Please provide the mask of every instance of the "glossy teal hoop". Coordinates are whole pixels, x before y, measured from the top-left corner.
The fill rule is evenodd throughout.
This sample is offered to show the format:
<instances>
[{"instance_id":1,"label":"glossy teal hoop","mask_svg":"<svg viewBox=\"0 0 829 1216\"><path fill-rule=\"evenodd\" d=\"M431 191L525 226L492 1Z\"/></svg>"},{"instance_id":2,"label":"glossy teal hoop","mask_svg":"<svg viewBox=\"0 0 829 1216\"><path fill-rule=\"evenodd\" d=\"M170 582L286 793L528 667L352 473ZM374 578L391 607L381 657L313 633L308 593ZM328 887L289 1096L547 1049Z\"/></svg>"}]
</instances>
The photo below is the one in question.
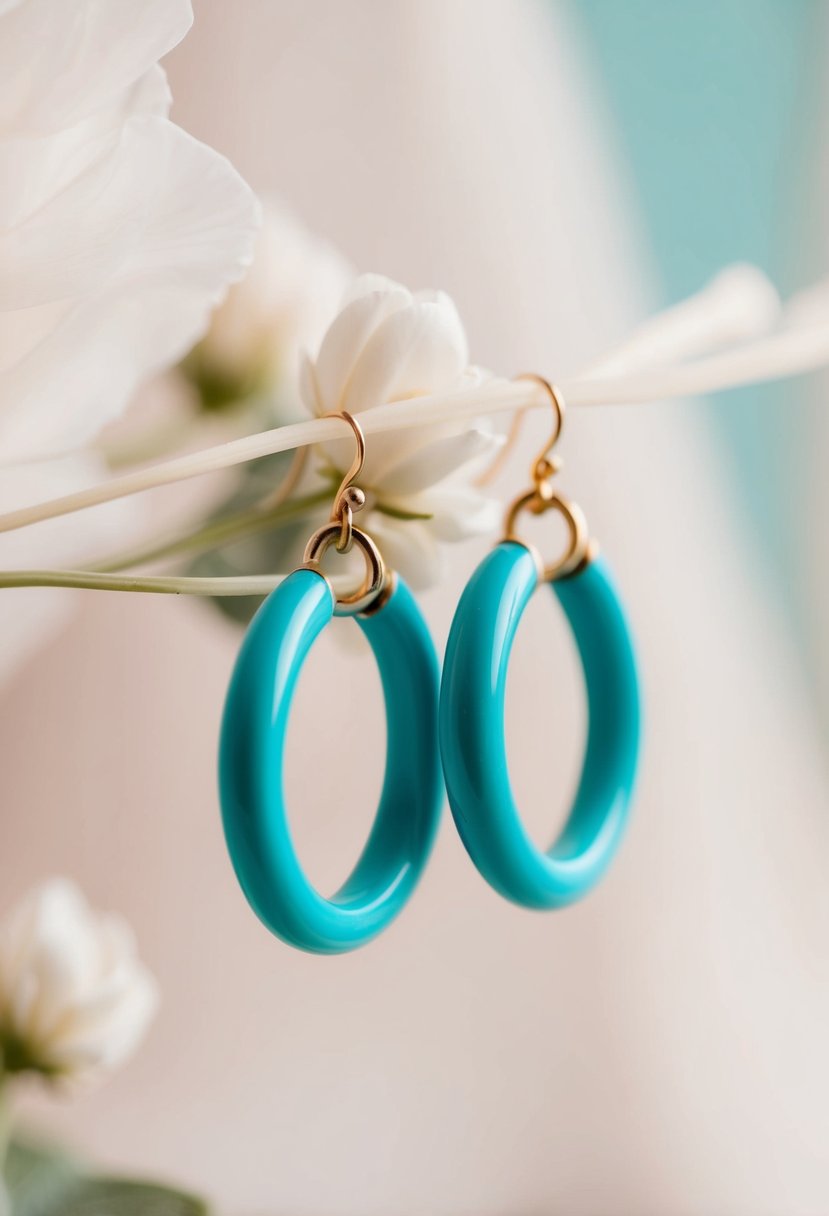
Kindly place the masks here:
<instances>
[{"instance_id":1,"label":"glossy teal hoop","mask_svg":"<svg viewBox=\"0 0 829 1216\"><path fill-rule=\"evenodd\" d=\"M640 728L640 704L635 660L627 624L605 564L598 557L578 573L550 584L569 622L581 657L587 689L589 721L587 745L580 783L566 825L548 853L539 850L526 833L510 789L504 734L504 700L508 663L518 623L539 579L532 552L516 542L503 542L481 563L463 593L451 628L444 665L440 710L440 744L450 806L463 842L480 872L501 895L523 906L538 909L558 908L580 898L597 882L614 856L626 823L636 771Z\"/></svg>"},{"instance_id":2,"label":"glossy teal hoop","mask_svg":"<svg viewBox=\"0 0 829 1216\"><path fill-rule=\"evenodd\" d=\"M225 835L236 874L255 913L272 932L296 947L321 954L341 953L366 944L387 926L408 901L431 850L444 797L437 738L439 668L431 638L411 593L400 580L385 604L369 615L355 618L372 647L381 676L387 716L387 756L384 783L377 814L366 845L351 876L332 899L322 897L305 876L292 842L283 793L283 758L288 717L299 672L314 641L332 618L335 603L328 582L315 571L300 569L284 580L261 606L244 639L228 691L221 732L219 784ZM347 713L348 699L343 693L343 710Z\"/></svg>"}]
</instances>

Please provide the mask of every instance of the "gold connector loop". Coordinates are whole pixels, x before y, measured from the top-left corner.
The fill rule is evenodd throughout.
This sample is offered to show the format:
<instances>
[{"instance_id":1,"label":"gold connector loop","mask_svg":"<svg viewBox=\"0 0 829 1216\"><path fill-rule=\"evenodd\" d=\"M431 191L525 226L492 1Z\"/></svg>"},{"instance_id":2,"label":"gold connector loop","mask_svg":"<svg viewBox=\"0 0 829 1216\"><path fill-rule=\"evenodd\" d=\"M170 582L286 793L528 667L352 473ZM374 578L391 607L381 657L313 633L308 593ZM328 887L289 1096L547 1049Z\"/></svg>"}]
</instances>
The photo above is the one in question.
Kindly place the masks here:
<instances>
[{"instance_id":1,"label":"gold connector loop","mask_svg":"<svg viewBox=\"0 0 829 1216\"><path fill-rule=\"evenodd\" d=\"M367 611L384 591L388 577L384 561L376 544L366 533L356 528L352 528L351 541L362 551L366 568L364 579L356 591L348 595L335 598L335 615L342 616L356 615ZM319 528L309 540L303 556L303 567L313 570L322 575L321 562L327 550L333 545L339 552L340 523L333 521Z\"/></svg>"},{"instance_id":2,"label":"gold connector loop","mask_svg":"<svg viewBox=\"0 0 829 1216\"><path fill-rule=\"evenodd\" d=\"M532 489L517 497L507 511L504 528L504 539L524 545L534 556L539 569L539 577L547 582L573 573L591 560L595 548L590 539L586 519L580 507L557 492L551 484L564 462L552 453L562 433L565 411L565 402L558 388L546 379L534 373L525 373L515 378L536 381L548 392L554 412L554 426L552 436L537 456L531 468ZM553 563L545 564L532 546L519 537L516 526L519 517L525 510L538 517L551 510L557 511L564 519L568 532L568 546L563 556Z\"/></svg>"},{"instance_id":3,"label":"gold connector loop","mask_svg":"<svg viewBox=\"0 0 829 1216\"><path fill-rule=\"evenodd\" d=\"M557 387L545 378L535 373L522 373L514 378L520 380L529 380L537 383L548 393L554 412L554 429L551 437L539 454L533 466L532 477L534 484L541 494L543 492L542 487L560 470L562 462L559 458L550 457L560 437L563 427L565 412L565 403L563 397Z\"/></svg>"},{"instance_id":4,"label":"gold connector loop","mask_svg":"<svg viewBox=\"0 0 829 1216\"><path fill-rule=\"evenodd\" d=\"M591 557L591 545L586 518L580 507L557 493L552 493L550 498L540 499L534 489L517 498L511 505L505 520L504 539L520 544L529 549L535 558L539 571L539 577L544 581L552 581L574 573ZM536 516L555 509L563 518L568 530L568 545L564 554L556 562L545 564L535 548L517 534L516 521L525 510Z\"/></svg>"},{"instance_id":5,"label":"gold connector loop","mask_svg":"<svg viewBox=\"0 0 829 1216\"><path fill-rule=\"evenodd\" d=\"M365 461L365 438L361 426L351 414L343 411L325 416L340 418L350 426L356 442L356 450L354 460L341 482L334 501L330 521L315 532L308 541L303 558L303 567L315 571L324 577L321 567L322 558L332 545L342 555L348 554L356 543L364 557L366 569L364 578L357 590L349 595L335 598L335 614L342 616L360 614L376 604L383 596L389 584L390 577L376 543L363 531L355 527L353 521L354 514L363 509L366 502L366 495L360 487L354 484L361 472Z\"/></svg>"}]
</instances>

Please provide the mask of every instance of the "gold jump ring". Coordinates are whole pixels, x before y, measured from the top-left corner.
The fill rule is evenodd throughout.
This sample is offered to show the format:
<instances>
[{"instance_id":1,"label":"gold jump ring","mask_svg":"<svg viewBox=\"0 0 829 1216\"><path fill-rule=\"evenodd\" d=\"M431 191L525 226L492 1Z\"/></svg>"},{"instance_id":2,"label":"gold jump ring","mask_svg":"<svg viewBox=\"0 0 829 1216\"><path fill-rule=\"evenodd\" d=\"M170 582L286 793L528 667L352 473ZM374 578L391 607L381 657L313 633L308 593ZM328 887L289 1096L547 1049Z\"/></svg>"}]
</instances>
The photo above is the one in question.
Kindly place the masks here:
<instances>
[{"instance_id":1,"label":"gold jump ring","mask_svg":"<svg viewBox=\"0 0 829 1216\"><path fill-rule=\"evenodd\" d=\"M505 521L504 539L523 545L534 555L540 576L545 581L553 581L576 572L591 555L591 544L586 519L580 507L575 503L554 492L550 498L542 498L534 488L515 500L508 511ZM535 548L518 535L516 527L518 518L526 509L537 516L555 509L563 518L568 530L568 545L563 555L557 561L545 564Z\"/></svg>"},{"instance_id":2,"label":"gold jump ring","mask_svg":"<svg viewBox=\"0 0 829 1216\"><path fill-rule=\"evenodd\" d=\"M388 583L388 577L384 561L376 544L366 533L353 527L351 533L352 540L362 552L365 561L366 571L362 582L354 592L348 595L335 598L335 615L344 616L362 614L381 596ZM333 545L337 548L341 530L340 522L332 521L317 530L308 541L303 558L303 567L322 574L321 562L327 550Z\"/></svg>"}]
</instances>

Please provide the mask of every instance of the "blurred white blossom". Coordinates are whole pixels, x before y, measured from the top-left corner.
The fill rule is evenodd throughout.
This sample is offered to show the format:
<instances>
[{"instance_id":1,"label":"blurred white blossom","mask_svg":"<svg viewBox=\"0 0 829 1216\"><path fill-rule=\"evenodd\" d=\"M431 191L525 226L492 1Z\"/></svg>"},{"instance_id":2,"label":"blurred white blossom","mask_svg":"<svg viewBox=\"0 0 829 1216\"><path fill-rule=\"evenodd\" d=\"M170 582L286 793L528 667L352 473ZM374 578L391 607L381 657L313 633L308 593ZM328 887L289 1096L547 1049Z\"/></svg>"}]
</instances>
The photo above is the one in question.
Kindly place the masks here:
<instances>
[{"instance_id":1,"label":"blurred white blossom","mask_svg":"<svg viewBox=\"0 0 829 1216\"><path fill-rule=\"evenodd\" d=\"M4 473L3 508L8 509L99 479L101 471L89 454L65 456L92 442L105 424L122 412L138 383L180 358L205 329L210 312L250 260L258 217L256 199L226 160L168 121L170 95L158 60L183 37L193 17L186 0L8 0L0 5L0 340L0 466L12 466L13 499ZM72 564L112 527L112 518L96 512L62 528L26 532L25 565ZM36 593L23 592L0 601L0 671L8 671L41 635L44 622ZM0 562L11 564L20 546L6 536L0 537ZM64 597L52 595L46 614L53 623L63 612Z\"/></svg>"},{"instance_id":2,"label":"blurred white blossom","mask_svg":"<svg viewBox=\"0 0 829 1216\"><path fill-rule=\"evenodd\" d=\"M469 388L489 374L469 365L466 334L453 301L444 292L415 292L379 275L363 275L354 283L322 340L316 359L305 359L301 388L306 405L317 415L344 410L356 415L363 409L434 393ZM486 420L471 424L467 419L452 420L451 414L441 422L367 437L366 464L358 482L368 495L367 507L359 522L379 543L388 562L417 588L427 587L439 579L444 561L440 542L453 542L494 530L500 516L500 505L474 488L474 478L502 442ZM354 444L346 440L326 446L325 459L340 473L349 466Z\"/></svg>"},{"instance_id":3,"label":"blurred white blossom","mask_svg":"<svg viewBox=\"0 0 829 1216\"><path fill-rule=\"evenodd\" d=\"M301 352L316 349L354 274L346 260L333 246L311 233L285 206L273 198L263 199L263 223L257 239L253 262L243 279L231 288L225 300L214 313L207 334L185 360L184 371L194 379L207 406L220 406L253 397L263 398L267 406L265 425L275 425L295 413Z\"/></svg>"},{"instance_id":4,"label":"blurred white blossom","mask_svg":"<svg viewBox=\"0 0 829 1216\"><path fill-rule=\"evenodd\" d=\"M94 1079L126 1061L142 1039L158 1005L156 981L138 959L131 929L120 917L91 911L80 891L66 879L54 879L36 889L0 923L0 1066L9 1073L32 1070L50 1077L82 1081Z\"/></svg>"}]
</instances>

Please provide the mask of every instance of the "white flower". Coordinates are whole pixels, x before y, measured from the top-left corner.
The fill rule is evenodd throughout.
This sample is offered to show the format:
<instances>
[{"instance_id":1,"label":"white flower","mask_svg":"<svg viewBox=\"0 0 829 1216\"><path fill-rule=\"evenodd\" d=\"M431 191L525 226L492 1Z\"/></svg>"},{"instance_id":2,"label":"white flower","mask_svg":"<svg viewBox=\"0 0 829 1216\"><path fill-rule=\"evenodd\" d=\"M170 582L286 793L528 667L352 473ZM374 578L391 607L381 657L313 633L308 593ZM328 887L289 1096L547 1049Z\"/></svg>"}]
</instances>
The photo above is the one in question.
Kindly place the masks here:
<instances>
[{"instance_id":1,"label":"white flower","mask_svg":"<svg viewBox=\"0 0 829 1216\"><path fill-rule=\"evenodd\" d=\"M272 416L290 408L296 395L301 353L307 349L316 349L354 274L337 249L313 235L286 207L272 198L263 200L263 224L257 239L253 262L244 278L230 289L225 300L214 313L207 333L184 363L185 372L193 376L209 400L221 404L259 393L267 399Z\"/></svg>"},{"instance_id":2,"label":"white flower","mask_svg":"<svg viewBox=\"0 0 829 1216\"><path fill-rule=\"evenodd\" d=\"M87 1081L118 1066L137 1048L158 1006L158 990L153 978L137 957L133 936L127 924L119 917L92 912L78 889L68 880L55 879L34 890L0 925L0 1067L10 1072L32 1069L50 1077Z\"/></svg>"},{"instance_id":3,"label":"white flower","mask_svg":"<svg viewBox=\"0 0 829 1216\"><path fill-rule=\"evenodd\" d=\"M317 415L345 410L356 415L363 409L447 390L468 388L488 374L469 365L466 335L455 305L444 292L412 291L379 275L364 275L355 282L323 339L316 360L305 359L301 388L306 405ZM400 571L413 586L422 588L438 581L442 568L441 542L455 542L496 528L501 506L474 488L473 479L502 442L484 421L453 420L450 415L443 422L367 437L366 464L358 482L368 495L367 509L358 522L377 540L389 564ZM354 446L346 440L326 447L326 458L340 473L350 465Z\"/></svg>"},{"instance_id":4,"label":"white flower","mask_svg":"<svg viewBox=\"0 0 829 1216\"><path fill-rule=\"evenodd\" d=\"M0 461L20 496L12 500L4 475L3 507L7 509L81 485L91 477L89 455L65 457L96 438L103 425L121 413L140 382L180 358L205 329L212 308L250 260L258 216L256 199L226 160L168 121L170 97L158 60L183 37L193 17L186 0L8 0L0 5L0 361ZM26 566L74 560L93 547L100 520L86 515L62 530L59 547L50 528L27 532ZM12 661L41 635L32 594L0 599L0 633L19 637L22 648L5 646L4 657ZM6 536L0 538L0 562L10 565L19 546ZM62 617L66 600L52 594L46 616Z\"/></svg>"},{"instance_id":5,"label":"white flower","mask_svg":"<svg viewBox=\"0 0 829 1216\"><path fill-rule=\"evenodd\" d=\"M0 10L0 144L0 305L4 337L0 370L0 461L5 463L54 455L87 441L121 411L138 382L181 356L199 335L228 283L239 276L251 256L258 209L252 194L226 160L173 125L166 117L170 102L164 74L155 61L181 39L193 17L187 0L18 0Z\"/></svg>"}]
</instances>

